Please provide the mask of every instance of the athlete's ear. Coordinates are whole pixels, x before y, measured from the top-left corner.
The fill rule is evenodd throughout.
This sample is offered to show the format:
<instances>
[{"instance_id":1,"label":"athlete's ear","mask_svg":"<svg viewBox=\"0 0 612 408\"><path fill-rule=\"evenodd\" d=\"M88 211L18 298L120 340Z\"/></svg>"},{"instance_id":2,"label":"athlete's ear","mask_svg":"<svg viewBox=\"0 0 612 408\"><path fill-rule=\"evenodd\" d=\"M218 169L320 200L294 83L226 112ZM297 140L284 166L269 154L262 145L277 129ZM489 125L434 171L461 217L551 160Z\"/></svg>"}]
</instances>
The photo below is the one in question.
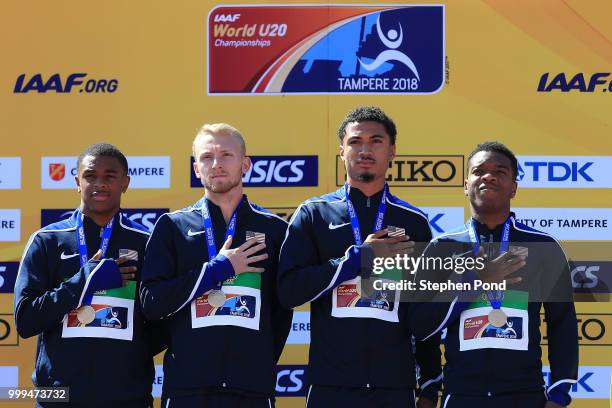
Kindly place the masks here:
<instances>
[{"instance_id":1,"label":"athlete's ear","mask_svg":"<svg viewBox=\"0 0 612 408\"><path fill-rule=\"evenodd\" d=\"M197 178L200 179L201 177L198 166L198 162L197 159L194 159L193 168L194 173Z\"/></svg>"},{"instance_id":2,"label":"athlete's ear","mask_svg":"<svg viewBox=\"0 0 612 408\"><path fill-rule=\"evenodd\" d=\"M464 195L467 196L468 196L468 179L465 179L464 182Z\"/></svg>"},{"instance_id":3,"label":"athlete's ear","mask_svg":"<svg viewBox=\"0 0 612 408\"><path fill-rule=\"evenodd\" d=\"M392 161L396 156L396 145L394 144L392 145L391 146L391 153L389 161Z\"/></svg>"},{"instance_id":4,"label":"athlete's ear","mask_svg":"<svg viewBox=\"0 0 612 408\"><path fill-rule=\"evenodd\" d=\"M81 191L80 180L78 176L78 175L73 178L75 178L75 182L77 187L77 192L80 193Z\"/></svg>"},{"instance_id":5,"label":"athlete's ear","mask_svg":"<svg viewBox=\"0 0 612 408\"><path fill-rule=\"evenodd\" d=\"M245 156L243 159L242 164L242 172L243 176L248 172L252 164L252 162L249 156Z\"/></svg>"},{"instance_id":6,"label":"athlete's ear","mask_svg":"<svg viewBox=\"0 0 612 408\"><path fill-rule=\"evenodd\" d=\"M129 175L126 175L123 181L122 186L122 193L125 193L127 190L129 186L131 179Z\"/></svg>"},{"instance_id":7,"label":"athlete's ear","mask_svg":"<svg viewBox=\"0 0 612 408\"><path fill-rule=\"evenodd\" d=\"M341 143L339 146L339 154L341 158L344 162L345 159L344 158L344 152L345 152L343 144Z\"/></svg>"},{"instance_id":8,"label":"athlete's ear","mask_svg":"<svg viewBox=\"0 0 612 408\"><path fill-rule=\"evenodd\" d=\"M518 185L518 184L515 180L513 183L511 194L511 198L513 198L515 197Z\"/></svg>"}]
</instances>

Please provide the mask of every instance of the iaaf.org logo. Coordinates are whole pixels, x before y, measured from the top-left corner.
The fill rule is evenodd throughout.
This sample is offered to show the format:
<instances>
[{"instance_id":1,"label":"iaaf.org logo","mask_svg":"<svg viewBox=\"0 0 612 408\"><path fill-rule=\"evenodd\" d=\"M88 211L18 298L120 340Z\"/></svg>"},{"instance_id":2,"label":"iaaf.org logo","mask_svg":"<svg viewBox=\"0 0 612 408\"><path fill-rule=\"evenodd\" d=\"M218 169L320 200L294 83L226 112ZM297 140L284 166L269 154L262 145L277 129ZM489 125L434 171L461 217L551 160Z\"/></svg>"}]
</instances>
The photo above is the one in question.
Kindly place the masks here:
<instances>
[{"instance_id":1,"label":"iaaf.org logo","mask_svg":"<svg viewBox=\"0 0 612 408\"><path fill-rule=\"evenodd\" d=\"M31 92L44 93L48 92L63 93L69 93L78 91L80 93L113 93L117 91L119 84L118 79L99 79L91 78L87 79L88 73L74 73L66 75L64 81L61 74L57 73L51 75L45 80L43 74L39 73L33 75L29 77L24 73L18 76L14 88L14 93L26 93Z\"/></svg>"},{"instance_id":2,"label":"iaaf.org logo","mask_svg":"<svg viewBox=\"0 0 612 408\"><path fill-rule=\"evenodd\" d=\"M252 164L248 172L243 175L242 182L245 187L283 187L306 186L318 186L318 156L312 155L310 156L250 156ZM190 171L191 177L191 187L202 187L202 183L195 175L193 168L194 158L190 158L191 167Z\"/></svg>"},{"instance_id":3,"label":"iaaf.org logo","mask_svg":"<svg viewBox=\"0 0 612 408\"><path fill-rule=\"evenodd\" d=\"M551 92L555 91L566 92L575 91L585 93L592 93L597 91L604 92L612 92L612 81L610 76L611 72L598 72L590 75L582 73L571 74L559 73L553 76L548 73L544 73L540 78L537 89L538 92Z\"/></svg>"},{"instance_id":4,"label":"iaaf.org logo","mask_svg":"<svg viewBox=\"0 0 612 408\"><path fill-rule=\"evenodd\" d=\"M0 262L0 293L13 293L17 274L19 266L19 262Z\"/></svg>"},{"instance_id":5,"label":"iaaf.org logo","mask_svg":"<svg viewBox=\"0 0 612 408\"><path fill-rule=\"evenodd\" d=\"M121 211L125 216L131 220L142 225L151 232L158 219L165 213L169 212L169 208L123 208ZM41 227L44 227L50 224L69 218L75 210L73 209L41 209Z\"/></svg>"},{"instance_id":6,"label":"iaaf.org logo","mask_svg":"<svg viewBox=\"0 0 612 408\"><path fill-rule=\"evenodd\" d=\"M128 156L128 174L131 178L129 188L134 189L163 188L170 188L170 156ZM41 158L41 188L46 189L76 189L74 178L77 174L77 156L49 156Z\"/></svg>"},{"instance_id":7,"label":"iaaf.org logo","mask_svg":"<svg viewBox=\"0 0 612 408\"><path fill-rule=\"evenodd\" d=\"M208 70L207 92L212 95L231 94L284 94L288 93L311 94L353 94L357 93L380 94L430 94L438 92L445 83L445 6L437 4L429 5L361 5L298 5L218 6L210 12L208 20ZM242 60L241 66L230 73L225 67L234 60Z\"/></svg>"},{"instance_id":8,"label":"iaaf.org logo","mask_svg":"<svg viewBox=\"0 0 612 408\"><path fill-rule=\"evenodd\" d=\"M464 180L464 156L460 155L397 155L389 165L389 170L387 173L387 181L390 187L462 187ZM346 173L344 163L340 156L336 156L336 185L340 186L344 184L346 179Z\"/></svg>"},{"instance_id":9,"label":"iaaf.org logo","mask_svg":"<svg viewBox=\"0 0 612 408\"><path fill-rule=\"evenodd\" d=\"M612 178L608 176L612 171L612 156L517 156L518 164L518 173L517 180L521 188L612 188Z\"/></svg>"}]
</instances>

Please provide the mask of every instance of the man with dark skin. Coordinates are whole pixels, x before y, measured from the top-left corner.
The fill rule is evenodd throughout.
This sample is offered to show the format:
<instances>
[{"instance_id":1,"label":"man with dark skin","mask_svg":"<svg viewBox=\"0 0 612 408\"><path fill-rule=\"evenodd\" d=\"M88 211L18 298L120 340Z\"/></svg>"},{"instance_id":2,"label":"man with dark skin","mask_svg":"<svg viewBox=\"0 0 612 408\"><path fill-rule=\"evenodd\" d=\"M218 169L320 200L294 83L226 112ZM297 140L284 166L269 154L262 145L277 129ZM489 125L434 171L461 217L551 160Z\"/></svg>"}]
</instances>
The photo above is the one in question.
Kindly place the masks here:
<instances>
[{"instance_id":1,"label":"man with dark skin","mask_svg":"<svg viewBox=\"0 0 612 408\"><path fill-rule=\"evenodd\" d=\"M153 355L160 350L158 339L151 332L151 326L145 321L135 297L137 290L136 280L144 257L144 249L148 235L144 227L131 221L120 213L121 195L126 192L129 185L127 158L115 147L108 144L95 144L86 149L78 158L76 184L81 203L70 218L47 226L33 234L25 248L15 287L15 318L18 333L24 338L39 335L36 364L33 380L37 387L69 387L69 403L61 403L67 407L103 407L146 408L152 406L151 388L154 374ZM106 318L108 308L113 310L114 319L110 325ZM37 407L56 406L48 402L38 402ZM104 357L110 354L117 358L110 359Z\"/></svg>"},{"instance_id":2,"label":"man with dark skin","mask_svg":"<svg viewBox=\"0 0 612 408\"><path fill-rule=\"evenodd\" d=\"M472 275L486 282L506 282L506 289L481 291L451 304L445 319L436 331L448 328L445 342L444 394L442 408L461 408L470 406L504 408L558 408L570 404L569 389L571 384L576 382L578 362L578 344L576 314L573 302L569 268L561 246L553 237L519 223L510 209L517 190L517 159L507 147L497 142L485 142L477 146L468 157L468 170L464 192L469 199L472 216L464 226L434 239L425 251L424 257L445 256L450 254L469 253L487 260L483 269ZM540 344L540 311L543 305L547 325L548 353L551 370L549 387L544 387ZM543 296L546 291L554 288L554 295Z\"/></svg>"}]
</instances>

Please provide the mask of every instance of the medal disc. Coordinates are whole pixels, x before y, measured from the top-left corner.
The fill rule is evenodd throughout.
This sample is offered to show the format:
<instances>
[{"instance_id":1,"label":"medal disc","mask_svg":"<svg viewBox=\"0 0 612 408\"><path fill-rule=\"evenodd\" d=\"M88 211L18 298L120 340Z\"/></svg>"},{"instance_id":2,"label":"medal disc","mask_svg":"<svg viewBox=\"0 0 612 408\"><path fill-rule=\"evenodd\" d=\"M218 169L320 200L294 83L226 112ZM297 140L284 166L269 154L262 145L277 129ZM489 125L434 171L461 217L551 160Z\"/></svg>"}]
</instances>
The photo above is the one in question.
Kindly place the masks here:
<instances>
[{"instance_id":1,"label":"medal disc","mask_svg":"<svg viewBox=\"0 0 612 408\"><path fill-rule=\"evenodd\" d=\"M88 324L92 322L95 318L95 312L94 308L88 305L80 307L77 311L77 319L83 324Z\"/></svg>"},{"instance_id":2,"label":"medal disc","mask_svg":"<svg viewBox=\"0 0 612 408\"><path fill-rule=\"evenodd\" d=\"M490 311L488 315L488 319L491 325L495 327L502 327L506 324L507 318L505 312L500 309L494 309Z\"/></svg>"},{"instance_id":3,"label":"medal disc","mask_svg":"<svg viewBox=\"0 0 612 408\"><path fill-rule=\"evenodd\" d=\"M208 303L212 306L217 308L222 307L226 300L226 296L224 292L220 290L213 290L209 293L208 298Z\"/></svg>"}]
</instances>

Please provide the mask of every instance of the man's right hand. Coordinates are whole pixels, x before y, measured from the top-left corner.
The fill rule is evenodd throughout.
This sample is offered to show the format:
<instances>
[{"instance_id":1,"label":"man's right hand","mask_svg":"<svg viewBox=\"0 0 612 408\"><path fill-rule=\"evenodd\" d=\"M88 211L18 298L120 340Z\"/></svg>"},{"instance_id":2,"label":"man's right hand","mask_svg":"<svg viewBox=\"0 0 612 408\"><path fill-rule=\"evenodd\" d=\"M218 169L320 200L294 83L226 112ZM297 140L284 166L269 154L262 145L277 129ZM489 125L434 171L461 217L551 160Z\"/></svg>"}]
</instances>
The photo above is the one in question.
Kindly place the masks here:
<instances>
[{"instance_id":1,"label":"man's right hand","mask_svg":"<svg viewBox=\"0 0 612 408\"><path fill-rule=\"evenodd\" d=\"M373 250L375 257L394 257L399 254L400 256L413 254L415 242L409 240L410 237L406 235L393 237L383 237L388 234L387 228L376 232L375 233L368 235L364 243L364 246L368 246Z\"/></svg>"},{"instance_id":2,"label":"man's right hand","mask_svg":"<svg viewBox=\"0 0 612 408\"><path fill-rule=\"evenodd\" d=\"M254 255L258 252L265 249L265 243L260 243L254 239L247 241L239 247L234 249L230 249L232 241L232 236L229 236L225 242L219 253L229 259L236 274L237 275L248 272L260 273L264 272L265 268L256 268L249 265L268 258L268 254Z\"/></svg>"},{"instance_id":3,"label":"man's right hand","mask_svg":"<svg viewBox=\"0 0 612 408\"><path fill-rule=\"evenodd\" d=\"M500 255L494 259L485 263L485 267L477 272L482 282L491 283L498 283L506 280L507 284L514 284L519 282L523 279L521 277L505 278L520 269L526 265L526 256L520 256L509 251ZM481 246L476 257L484 258L484 250Z\"/></svg>"}]
</instances>

